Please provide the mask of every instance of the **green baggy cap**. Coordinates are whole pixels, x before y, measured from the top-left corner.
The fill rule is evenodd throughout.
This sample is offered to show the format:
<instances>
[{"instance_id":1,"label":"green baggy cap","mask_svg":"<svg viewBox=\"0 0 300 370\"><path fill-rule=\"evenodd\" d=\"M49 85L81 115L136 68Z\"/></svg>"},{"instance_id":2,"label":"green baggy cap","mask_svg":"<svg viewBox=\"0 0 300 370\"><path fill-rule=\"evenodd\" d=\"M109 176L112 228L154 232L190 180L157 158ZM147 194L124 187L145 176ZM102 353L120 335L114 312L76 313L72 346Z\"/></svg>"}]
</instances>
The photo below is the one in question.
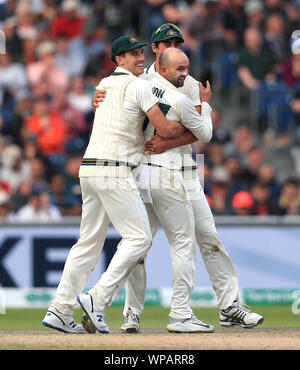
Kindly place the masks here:
<instances>
[{"instance_id":1,"label":"green baggy cap","mask_svg":"<svg viewBox=\"0 0 300 370\"><path fill-rule=\"evenodd\" d=\"M184 40L179 27L174 24L170 23L167 23L162 25L154 31L151 37L152 44L153 43L154 43L168 39L173 38L178 38L183 44Z\"/></svg>"},{"instance_id":2,"label":"green baggy cap","mask_svg":"<svg viewBox=\"0 0 300 370\"><path fill-rule=\"evenodd\" d=\"M114 63L115 61L115 57L127 51L132 50L139 47L144 46L147 44L145 43L140 41L134 36L122 36L118 38L112 43L111 52L111 58Z\"/></svg>"}]
</instances>

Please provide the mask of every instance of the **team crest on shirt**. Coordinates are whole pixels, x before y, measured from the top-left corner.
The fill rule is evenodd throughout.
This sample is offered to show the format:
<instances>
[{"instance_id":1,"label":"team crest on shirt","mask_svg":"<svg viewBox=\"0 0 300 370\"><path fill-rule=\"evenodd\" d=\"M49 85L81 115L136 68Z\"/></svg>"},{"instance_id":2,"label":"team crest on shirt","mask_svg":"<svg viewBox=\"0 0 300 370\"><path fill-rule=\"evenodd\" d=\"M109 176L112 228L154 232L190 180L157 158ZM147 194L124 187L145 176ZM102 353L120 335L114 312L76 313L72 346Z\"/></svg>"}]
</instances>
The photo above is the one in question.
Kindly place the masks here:
<instances>
[{"instance_id":1,"label":"team crest on shirt","mask_svg":"<svg viewBox=\"0 0 300 370\"><path fill-rule=\"evenodd\" d=\"M129 41L131 42L129 43L135 43L139 41L134 37L131 37Z\"/></svg>"}]
</instances>

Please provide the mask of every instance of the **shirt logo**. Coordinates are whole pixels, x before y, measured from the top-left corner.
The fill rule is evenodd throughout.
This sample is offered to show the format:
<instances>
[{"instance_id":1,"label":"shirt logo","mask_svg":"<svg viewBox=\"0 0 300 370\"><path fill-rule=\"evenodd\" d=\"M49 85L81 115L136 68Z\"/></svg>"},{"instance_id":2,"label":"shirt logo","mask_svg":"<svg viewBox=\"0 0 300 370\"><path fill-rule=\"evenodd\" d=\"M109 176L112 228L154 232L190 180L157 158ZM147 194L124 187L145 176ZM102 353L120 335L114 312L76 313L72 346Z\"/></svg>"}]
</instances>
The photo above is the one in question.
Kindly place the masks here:
<instances>
[{"instance_id":1,"label":"shirt logo","mask_svg":"<svg viewBox=\"0 0 300 370\"><path fill-rule=\"evenodd\" d=\"M156 97L161 99L163 96L165 92L165 90L155 87L153 87L152 90L152 92Z\"/></svg>"}]
</instances>

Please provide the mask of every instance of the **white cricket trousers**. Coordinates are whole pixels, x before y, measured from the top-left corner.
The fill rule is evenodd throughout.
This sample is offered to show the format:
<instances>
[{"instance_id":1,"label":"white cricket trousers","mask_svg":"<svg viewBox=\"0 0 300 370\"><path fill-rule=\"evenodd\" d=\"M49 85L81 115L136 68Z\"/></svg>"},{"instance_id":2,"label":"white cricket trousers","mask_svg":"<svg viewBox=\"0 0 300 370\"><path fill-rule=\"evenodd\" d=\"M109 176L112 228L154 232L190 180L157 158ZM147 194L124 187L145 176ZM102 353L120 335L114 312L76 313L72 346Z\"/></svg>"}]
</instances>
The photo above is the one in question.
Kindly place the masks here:
<instances>
[{"instance_id":1,"label":"white cricket trousers","mask_svg":"<svg viewBox=\"0 0 300 370\"><path fill-rule=\"evenodd\" d=\"M110 221L121 236L122 240L109 266L95 286L90 291L96 305L103 311L111 304L114 297L122 287L126 279L138 262L144 259L152 243L151 231L146 210L132 175L126 178L89 177L80 179L83 203L82 208L82 216L79 241L70 249L64 268L61 280L58 286L56 295L52 305L59 311L67 315L73 314L77 296L82 293L92 272L98 261L106 236Z\"/></svg>"},{"instance_id":2,"label":"white cricket trousers","mask_svg":"<svg viewBox=\"0 0 300 370\"><path fill-rule=\"evenodd\" d=\"M190 305L190 299L194 286L195 260L196 249L195 236L195 224L192 206L188 193L183 184L183 178L180 171L159 167L151 167L151 193L153 202L152 209L164 230L170 246L172 274L173 279L172 284L173 291L170 310L170 316L175 318L182 319L191 316L192 312ZM151 212L148 216L153 217Z\"/></svg>"},{"instance_id":3,"label":"white cricket trousers","mask_svg":"<svg viewBox=\"0 0 300 370\"><path fill-rule=\"evenodd\" d=\"M196 241L200 249L201 254L217 298L217 304L219 309L224 309L231 305L235 300L239 301L239 294L237 274L233 265L231 259L220 240L210 208L200 183L199 178L192 175L190 179L184 179L184 183L190 195L195 223L195 229ZM125 316L129 306L136 314L140 315L144 307L146 279L145 263L139 263L132 272L125 285L126 295L126 300L123 313ZM160 226L160 222L149 205L146 205L147 210L152 232L153 238Z\"/></svg>"},{"instance_id":4,"label":"white cricket trousers","mask_svg":"<svg viewBox=\"0 0 300 370\"><path fill-rule=\"evenodd\" d=\"M172 273L173 280L172 285L173 291L170 310L170 316L175 318L182 319L191 317L192 311L190 304L190 299L194 286L195 260L196 249L195 236L195 224L192 206L187 189L184 187L182 173L177 170L172 170L161 167L151 167L151 188L152 204L147 203L146 206L153 234L155 234L159 226L162 225L170 246ZM143 308L146 285L146 274L144 265L140 263L135 269L137 280L131 275L132 283L126 285L127 294L131 303L129 305L132 310L139 314ZM165 261L166 264L171 262Z\"/></svg>"}]
</instances>

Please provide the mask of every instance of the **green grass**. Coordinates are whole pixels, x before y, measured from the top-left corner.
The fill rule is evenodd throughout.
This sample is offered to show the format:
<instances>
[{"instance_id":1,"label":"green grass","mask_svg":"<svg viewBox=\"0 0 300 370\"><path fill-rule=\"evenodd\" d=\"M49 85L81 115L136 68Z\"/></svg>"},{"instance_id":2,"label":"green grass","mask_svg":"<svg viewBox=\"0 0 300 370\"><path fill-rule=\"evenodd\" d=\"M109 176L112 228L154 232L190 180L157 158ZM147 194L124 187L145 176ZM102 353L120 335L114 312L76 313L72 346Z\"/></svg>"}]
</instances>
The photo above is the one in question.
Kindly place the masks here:
<instances>
[{"instance_id":1,"label":"green grass","mask_svg":"<svg viewBox=\"0 0 300 370\"><path fill-rule=\"evenodd\" d=\"M49 330L41 324L47 309L7 309L6 314L0 316L0 331L32 331ZM265 318L263 325L259 328L300 328L300 315L294 315L291 310L291 306L287 305L268 305L262 306L258 305L251 307L252 311L262 314ZM169 309L155 306L146 306L141 318L141 329L165 329L168 322ZM217 328L220 327L218 319L218 308L194 308L195 315L200 319L213 325ZM106 320L111 329L119 329L123 320L122 311L122 306L111 306L107 312ZM77 322L81 322L82 310L79 309L74 312L74 317Z\"/></svg>"}]
</instances>

